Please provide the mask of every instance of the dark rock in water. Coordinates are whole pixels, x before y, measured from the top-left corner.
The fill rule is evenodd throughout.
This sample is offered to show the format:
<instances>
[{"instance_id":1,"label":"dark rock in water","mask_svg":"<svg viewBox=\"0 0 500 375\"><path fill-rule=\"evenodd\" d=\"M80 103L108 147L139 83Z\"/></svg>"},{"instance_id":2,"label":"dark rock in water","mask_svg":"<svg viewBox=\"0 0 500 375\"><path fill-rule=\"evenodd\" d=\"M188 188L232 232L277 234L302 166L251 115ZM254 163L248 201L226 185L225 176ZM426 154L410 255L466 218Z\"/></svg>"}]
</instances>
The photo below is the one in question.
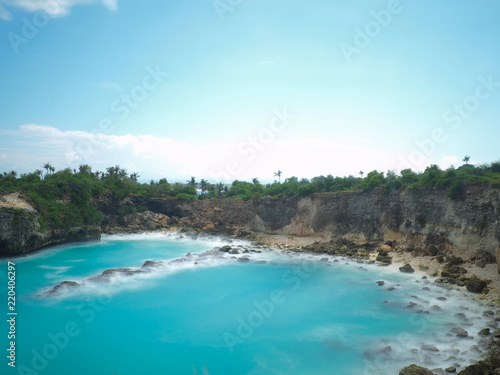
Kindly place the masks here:
<instances>
[{"instance_id":1,"label":"dark rock in water","mask_svg":"<svg viewBox=\"0 0 500 375\"><path fill-rule=\"evenodd\" d=\"M465 314L463 313L458 313L454 314L456 317L462 320L467 320L467 318Z\"/></svg>"},{"instance_id":2,"label":"dark rock in water","mask_svg":"<svg viewBox=\"0 0 500 375\"><path fill-rule=\"evenodd\" d=\"M492 335L495 337L500 337L500 329L496 329L496 330L492 332Z\"/></svg>"},{"instance_id":3,"label":"dark rock in water","mask_svg":"<svg viewBox=\"0 0 500 375\"><path fill-rule=\"evenodd\" d=\"M328 260L328 258L321 258L320 261L325 262L329 261Z\"/></svg>"},{"instance_id":4,"label":"dark rock in water","mask_svg":"<svg viewBox=\"0 0 500 375\"><path fill-rule=\"evenodd\" d=\"M223 246L219 249L219 251L224 252L228 252L232 249L231 246L227 245Z\"/></svg>"},{"instance_id":5,"label":"dark rock in water","mask_svg":"<svg viewBox=\"0 0 500 375\"><path fill-rule=\"evenodd\" d=\"M239 251L237 249L233 249L229 251L229 254L239 254Z\"/></svg>"},{"instance_id":6,"label":"dark rock in water","mask_svg":"<svg viewBox=\"0 0 500 375\"><path fill-rule=\"evenodd\" d=\"M428 287L423 287L422 290L430 291L429 290L431 289Z\"/></svg>"},{"instance_id":7,"label":"dark rock in water","mask_svg":"<svg viewBox=\"0 0 500 375\"><path fill-rule=\"evenodd\" d=\"M481 293L486 286L487 286L487 282L478 278L478 277L474 275L464 283L468 291L475 293Z\"/></svg>"},{"instance_id":8,"label":"dark rock in water","mask_svg":"<svg viewBox=\"0 0 500 375\"><path fill-rule=\"evenodd\" d=\"M479 336L487 336L491 335L490 329L488 328L483 328L485 329L481 329L478 333Z\"/></svg>"},{"instance_id":9,"label":"dark rock in water","mask_svg":"<svg viewBox=\"0 0 500 375\"><path fill-rule=\"evenodd\" d=\"M480 361L468 367L458 373L458 375L493 375L494 373L493 374L494 367L493 367L484 361Z\"/></svg>"},{"instance_id":10,"label":"dark rock in water","mask_svg":"<svg viewBox=\"0 0 500 375\"><path fill-rule=\"evenodd\" d=\"M406 273L413 273L414 271L414 270L411 266L410 264L406 264L398 269L401 270L399 271Z\"/></svg>"},{"instance_id":11,"label":"dark rock in water","mask_svg":"<svg viewBox=\"0 0 500 375\"><path fill-rule=\"evenodd\" d=\"M433 375L432 371L426 368L415 365L417 364L413 364L411 365L406 367L402 369L399 373L399 375Z\"/></svg>"},{"instance_id":12,"label":"dark rock in water","mask_svg":"<svg viewBox=\"0 0 500 375\"><path fill-rule=\"evenodd\" d=\"M147 260L147 262L146 260L142 266L142 268L147 268L156 267L160 265L161 263L162 262L158 262Z\"/></svg>"},{"instance_id":13,"label":"dark rock in water","mask_svg":"<svg viewBox=\"0 0 500 375\"><path fill-rule=\"evenodd\" d=\"M456 371L456 367L451 366L447 368L444 370L448 373L455 373Z\"/></svg>"},{"instance_id":14,"label":"dark rock in water","mask_svg":"<svg viewBox=\"0 0 500 375\"><path fill-rule=\"evenodd\" d=\"M58 292L63 288L72 288L77 287L80 285L76 282L72 281L64 281L59 284L51 288L51 289L46 293L50 295Z\"/></svg>"},{"instance_id":15,"label":"dark rock in water","mask_svg":"<svg viewBox=\"0 0 500 375\"><path fill-rule=\"evenodd\" d=\"M246 249L241 253L249 253L251 252L247 249Z\"/></svg>"},{"instance_id":16,"label":"dark rock in water","mask_svg":"<svg viewBox=\"0 0 500 375\"><path fill-rule=\"evenodd\" d=\"M488 354L488 359L495 368L500 368L500 345L499 347L498 344L491 348Z\"/></svg>"},{"instance_id":17,"label":"dark rock in water","mask_svg":"<svg viewBox=\"0 0 500 375\"><path fill-rule=\"evenodd\" d=\"M242 258L238 258L238 262L249 262L250 260L249 258L245 257L240 257Z\"/></svg>"},{"instance_id":18,"label":"dark rock in water","mask_svg":"<svg viewBox=\"0 0 500 375\"><path fill-rule=\"evenodd\" d=\"M386 283L383 281L378 281L376 283L380 286L382 286Z\"/></svg>"},{"instance_id":19,"label":"dark rock in water","mask_svg":"<svg viewBox=\"0 0 500 375\"><path fill-rule=\"evenodd\" d=\"M439 349L437 347L425 344L423 345L422 345L421 349L427 351L439 352Z\"/></svg>"},{"instance_id":20,"label":"dark rock in water","mask_svg":"<svg viewBox=\"0 0 500 375\"><path fill-rule=\"evenodd\" d=\"M448 299L446 297L442 296L435 298L438 300L445 301Z\"/></svg>"},{"instance_id":21,"label":"dark rock in water","mask_svg":"<svg viewBox=\"0 0 500 375\"><path fill-rule=\"evenodd\" d=\"M455 333L458 337L466 337L468 336L468 332L467 331L460 327L455 327L451 329L451 332Z\"/></svg>"},{"instance_id":22,"label":"dark rock in water","mask_svg":"<svg viewBox=\"0 0 500 375\"><path fill-rule=\"evenodd\" d=\"M429 309L436 311L441 311L442 309L440 306L434 305Z\"/></svg>"}]
</instances>

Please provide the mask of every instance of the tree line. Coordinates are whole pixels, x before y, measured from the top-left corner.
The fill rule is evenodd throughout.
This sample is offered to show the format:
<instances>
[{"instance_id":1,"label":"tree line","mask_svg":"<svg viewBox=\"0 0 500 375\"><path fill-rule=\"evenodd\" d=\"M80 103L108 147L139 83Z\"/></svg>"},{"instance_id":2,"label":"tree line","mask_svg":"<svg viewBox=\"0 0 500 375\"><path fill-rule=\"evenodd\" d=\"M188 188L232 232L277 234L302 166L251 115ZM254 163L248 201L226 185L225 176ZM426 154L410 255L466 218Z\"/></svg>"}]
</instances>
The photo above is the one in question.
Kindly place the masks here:
<instances>
[{"instance_id":1,"label":"tree line","mask_svg":"<svg viewBox=\"0 0 500 375\"><path fill-rule=\"evenodd\" d=\"M494 188L500 188L500 162L476 166L468 164L469 157L465 157L463 166L442 170L436 165L429 166L421 174L406 168L399 173L391 171L386 172L372 171L366 174L362 170L355 176L335 177L331 174L310 179L294 177L290 177L281 182L282 170L275 173L279 180L268 184L261 183L258 178L247 181L234 180L231 184L212 183L204 179L198 180L194 177L184 182L169 183L166 177L146 183L139 182L140 175L135 172L131 173L117 165L108 167L105 171L95 171L88 165L82 165L77 169L65 169L57 171L50 163L43 164L42 168L30 173L18 175L15 171L0 173L0 191L21 191L30 197L42 214L42 230L48 227L66 227L84 225L98 225L104 216L91 204L92 198L97 198L104 192L109 192L115 200L120 200L131 194L161 198L175 198L184 200L225 199L248 199L269 196L275 197L296 195L303 196L319 193L332 193L344 191L368 191L379 189L388 192L392 190L428 188L446 189L451 199L456 200L464 199L467 184L486 184Z\"/></svg>"}]
</instances>

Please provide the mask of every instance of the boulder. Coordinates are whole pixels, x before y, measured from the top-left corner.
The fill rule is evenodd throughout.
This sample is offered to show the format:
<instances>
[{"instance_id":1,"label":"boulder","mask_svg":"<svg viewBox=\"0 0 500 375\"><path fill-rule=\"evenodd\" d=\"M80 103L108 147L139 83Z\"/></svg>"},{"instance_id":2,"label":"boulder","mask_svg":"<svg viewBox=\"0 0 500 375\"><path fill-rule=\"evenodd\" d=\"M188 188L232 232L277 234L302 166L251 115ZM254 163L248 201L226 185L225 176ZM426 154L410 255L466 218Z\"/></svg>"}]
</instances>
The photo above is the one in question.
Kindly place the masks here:
<instances>
[{"instance_id":1,"label":"boulder","mask_svg":"<svg viewBox=\"0 0 500 375\"><path fill-rule=\"evenodd\" d=\"M479 336L487 336L491 334L490 329L488 328L483 328L485 329L481 329L478 333Z\"/></svg>"},{"instance_id":2,"label":"boulder","mask_svg":"<svg viewBox=\"0 0 500 375\"><path fill-rule=\"evenodd\" d=\"M406 367L402 369L399 373L399 375L433 375L432 371L426 368L413 364L411 365Z\"/></svg>"},{"instance_id":3,"label":"boulder","mask_svg":"<svg viewBox=\"0 0 500 375\"><path fill-rule=\"evenodd\" d=\"M466 337L468 336L468 332L467 331L460 327L455 327L451 329L451 332L455 333L458 337Z\"/></svg>"},{"instance_id":4,"label":"boulder","mask_svg":"<svg viewBox=\"0 0 500 375\"><path fill-rule=\"evenodd\" d=\"M487 285L487 282L481 279L474 275L469 279L465 282L465 287L466 285L467 290L473 293L482 293L482 292Z\"/></svg>"},{"instance_id":5,"label":"boulder","mask_svg":"<svg viewBox=\"0 0 500 375\"><path fill-rule=\"evenodd\" d=\"M399 271L406 273L413 273L414 271L414 270L411 266L410 264L406 264L398 269L401 270Z\"/></svg>"}]
</instances>

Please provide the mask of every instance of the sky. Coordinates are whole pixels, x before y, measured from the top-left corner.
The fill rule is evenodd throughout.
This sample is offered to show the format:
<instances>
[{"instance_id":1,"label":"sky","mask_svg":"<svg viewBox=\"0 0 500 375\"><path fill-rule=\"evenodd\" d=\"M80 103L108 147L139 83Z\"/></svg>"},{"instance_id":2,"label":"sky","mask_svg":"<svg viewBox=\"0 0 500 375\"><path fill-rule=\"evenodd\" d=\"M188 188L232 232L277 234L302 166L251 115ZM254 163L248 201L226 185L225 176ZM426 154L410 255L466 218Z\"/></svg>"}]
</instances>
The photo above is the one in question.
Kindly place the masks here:
<instances>
[{"instance_id":1,"label":"sky","mask_svg":"<svg viewBox=\"0 0 500 375\"><path fill-rule=\"evenodd\" d=\"M389 1L291 0L0 0L0 172L14 170L21 174L39 169L48 161L59 170L87 164L100 171L115 164L140 175L143 181L165 177L170 181L184 181L191 176L215 181L250 180L273 181L275 171L282 170L282 177L310 178L320 175L358 175L359 171L422 170L432 164L460 167L466 154L476 165L500 160L500 3L496 0Z\"/></svg>"}]
</instances>

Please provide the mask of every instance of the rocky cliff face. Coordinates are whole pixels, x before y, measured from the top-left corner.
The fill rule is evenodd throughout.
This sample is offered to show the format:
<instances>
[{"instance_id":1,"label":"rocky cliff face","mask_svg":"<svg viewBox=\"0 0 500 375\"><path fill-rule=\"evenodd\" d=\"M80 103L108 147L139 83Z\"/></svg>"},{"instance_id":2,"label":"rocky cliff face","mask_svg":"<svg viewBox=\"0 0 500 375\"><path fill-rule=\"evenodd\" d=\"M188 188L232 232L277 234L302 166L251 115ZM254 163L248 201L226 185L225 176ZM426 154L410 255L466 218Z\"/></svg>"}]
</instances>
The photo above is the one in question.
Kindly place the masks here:
<instances>
[{"instance_id":1,"label":"rocky cliff face","mask_svg":"<svg viewBox=\"0 0 500 375\"><path fill-rule=\"evenodd\" d=\"M445 252L452 252L469 259L479 250L493 255L500 250L500 190L477 186L468 188L466 199L462 201L451 201L444 190L424 189L387 192L383 191L318 194L306 197L261 198L248 200L184 201L173 199L154 199L137 196L131 196L116 202L110 194L104 194L93 204L106 215L101 230L108 233L123 231L130 232L168 228L173 226L220 234L243 236L254 234L283 235L320 238L328 240L344 237L357 241L397 241L398 246L413 247L424 252L432 245ZM37 222L28 216L2 211L0 215L0 253L4 254L30 251L39 247L64 240L94 237L98 235L98 229L75 228L65 232L38 233ZM143 207L144 212L135 212L135 207Z\"/></svg>"},{"instance_id":2,"label":"rocky cliff face","mask_svg":"<svg viewBox=\"0 0 500 375\"><path fill-rule=\"evenodd\" d=\"M333 194L319 194L308 197L274 198L264 198L246 201L236 200L192 202L179 203L176 207L176 213L182 218L180 222L199 230L210 230L219 227L236 231L297 236L313 236L322 237L326 240L345 237L361 241L375 240L388 241L397 241L402 246L427 248L431 245L437 246L441 251L453 252L468 259L480 250L494 255L500 248L500 190L477 187L469 187L465 201L451 201L445 191L432 189L397 191L388 193L384 191L362 192L349 192ZM172 211L166 209L161 213L172 216Z\"/></svg>"},{"instance_id":3,"label":"rocky cliff face","mask_svg":"<svg viewBox=\"0 0 500 375\"><path fill-rule=\"evenodd\" d=\"M38 213L33 207L30 202L17 193L0 196L0 257L23 254L49 245L76 240L96 239L100 238L100 227L86 227L88 228L75 227L67 229L51 230L41 231L38 219Z\"/></svg>"}]
</instances>

